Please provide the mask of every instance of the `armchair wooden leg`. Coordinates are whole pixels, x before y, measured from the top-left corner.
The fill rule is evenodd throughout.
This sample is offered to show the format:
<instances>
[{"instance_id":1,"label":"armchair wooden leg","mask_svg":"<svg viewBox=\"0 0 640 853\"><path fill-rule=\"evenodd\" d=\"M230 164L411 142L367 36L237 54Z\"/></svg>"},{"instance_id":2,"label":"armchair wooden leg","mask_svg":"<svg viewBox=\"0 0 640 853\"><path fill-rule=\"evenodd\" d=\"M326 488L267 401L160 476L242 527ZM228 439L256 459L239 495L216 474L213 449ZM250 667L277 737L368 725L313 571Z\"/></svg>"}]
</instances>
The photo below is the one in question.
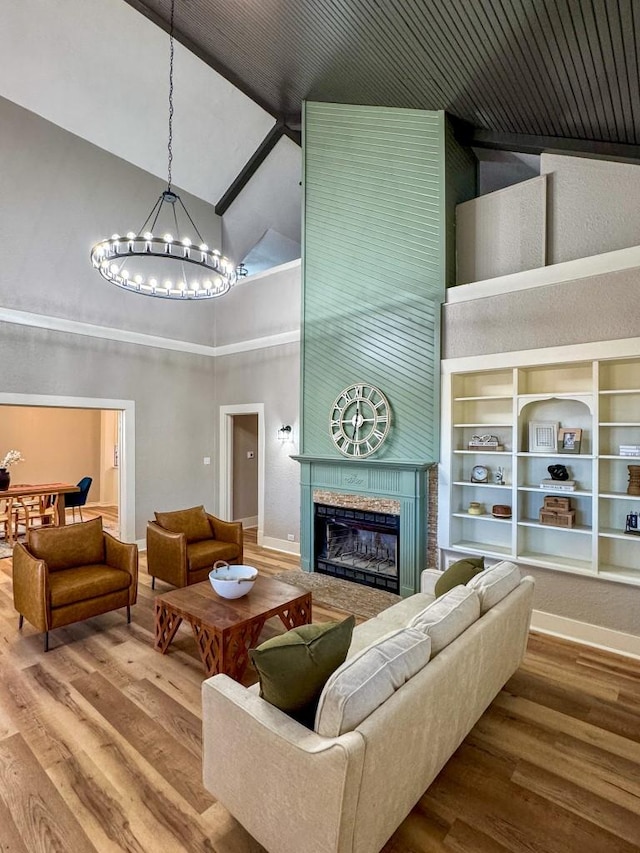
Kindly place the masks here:
<instances>
[{"instance_id":1,"label":"armchair wooden leg","mask_svg":"<svg viewBox=\"0 0 640 853\"><path fill-rule=\"evenodd\" d=\"M131 609L130 605L127 605L127 624L130 624L131 620Z\"/></svg>"},{"instance_id":2,"label":"armchair wooden leg","mask_svg":"<svg viewBox=\"0 0 640 853\"><path fill-rule=\"evenodd\" d=\"M21 630L23 626L24 620L24 616L21 614L19 614L19 623L18 627L20 631Z\"/></svg>"},{"instance_id":3,"label":"armchair wooden leg","mask_svg":"<svg viewBox=\"0 0 640 853\"><path fill-rule=\"evenodd\" d=\"M45 630L44 639L44 651L45 653L49 651L49 632Z\"/></svg>"}]
</instances>

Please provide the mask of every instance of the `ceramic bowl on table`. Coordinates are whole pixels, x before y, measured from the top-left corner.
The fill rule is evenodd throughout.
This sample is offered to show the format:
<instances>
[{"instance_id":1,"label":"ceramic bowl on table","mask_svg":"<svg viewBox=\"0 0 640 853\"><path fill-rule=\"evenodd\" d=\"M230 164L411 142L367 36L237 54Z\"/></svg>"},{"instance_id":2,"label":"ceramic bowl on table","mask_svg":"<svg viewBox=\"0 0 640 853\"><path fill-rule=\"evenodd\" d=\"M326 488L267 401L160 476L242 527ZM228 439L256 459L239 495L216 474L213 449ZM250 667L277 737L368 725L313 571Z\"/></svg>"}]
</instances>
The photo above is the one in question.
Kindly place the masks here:
<instances>
[{"instance_id":1,"label":"ceramic bowl on table","mask_svg":"<svg viewBox=\"0 0 640 853\"><path fill-rule=\"evenodd\" d=\"M222 597L228 599L234 599L242 597L252 589L259 571L254 567L246 565L231 565L223 561L217 561L209 574L209 580L215 592Z\"/></svg>"}]
</instances>

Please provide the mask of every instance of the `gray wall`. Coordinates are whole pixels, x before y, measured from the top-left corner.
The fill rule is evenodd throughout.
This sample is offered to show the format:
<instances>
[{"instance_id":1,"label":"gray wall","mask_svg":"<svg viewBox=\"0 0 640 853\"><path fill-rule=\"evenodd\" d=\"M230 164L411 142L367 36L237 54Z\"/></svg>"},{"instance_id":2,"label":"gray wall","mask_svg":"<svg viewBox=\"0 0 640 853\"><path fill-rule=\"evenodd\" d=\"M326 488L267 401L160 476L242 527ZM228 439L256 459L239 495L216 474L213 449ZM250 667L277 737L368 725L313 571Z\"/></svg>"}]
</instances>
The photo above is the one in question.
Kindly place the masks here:
<instances>
[{"instance_id":1,"label":"gray wall","mask_svg":"<svg viewBox=\"0 0 640 853\"><path fill-rule=\"evenodd\" d=\"M215 358L216 391L215 396L216 405L229 405L241 403L265 403L265 468L267 473L265 486L264 529L265 536L286 541L291 532L299 542L299 493L300 471L298 463L289 458L297 449L299 398L299 366L300 348L298 342L234 355ZM294 441L282 443L277 437L277 430L283 424L293 425Z\"/></svg>"},{"instance_id":2,"label":"gray wall","mask_svg":"<svg viewBox=\"0 0 640 853\"><path fill-rule=\"evenodd\" d=\"M449 358L505 352L504 366L511 364L508 352L512 351L633 337L640 335L640 301L637 297L639 273L636 269L507 294L445 305L443 321L443 356ZM640 636L640 591L638 587L549 570L525 567L536 579L534 607L538 610Z\"/></svg>"},{"instance_id":3,"label":"gray wall","mask_svg":"<svg viewBox=\"0 0 640 853\"><path fill-rule=\"evenodd\" d=\"M233 520L241 520L258 516L258 468L259 462L258 439L258 415L235 415L233 421Z\"/></svg>"},{"instance_id":4,"label":"gray wall","mask_svg":"<svg viewBox=\"0 0 640 853\"><path fill-rule=\"evenodd\" d=\"M204 304L144 298L108 284L90 265L89 250L100 238L139 229L166 183L8 101L0 98L0 174L3 180L0 201L0 241L5 248L11 244L11 251L4 251L0 271L0 306L211 345L216 300ZM211 206L183 192L182 198L203 235L211 245L220 244L220 221Z\"/></svg>"},{"instance_id":5,"label":"gray wall","mask_svg":"<svg viewBox=\"0 0 640 853\"><path fill-rule=\"evenodd\" d=\"M214 381L213 362L210 358L9 324L0 323L0 390L7 392L134 400L135 407L136 445L136 539L144 538L147 521L155 510L167 510L201 504L215 509L217 496L214 468L202 465L203 456L214 456L217 413L214 404Z\"/></svg>"}]
</instances>

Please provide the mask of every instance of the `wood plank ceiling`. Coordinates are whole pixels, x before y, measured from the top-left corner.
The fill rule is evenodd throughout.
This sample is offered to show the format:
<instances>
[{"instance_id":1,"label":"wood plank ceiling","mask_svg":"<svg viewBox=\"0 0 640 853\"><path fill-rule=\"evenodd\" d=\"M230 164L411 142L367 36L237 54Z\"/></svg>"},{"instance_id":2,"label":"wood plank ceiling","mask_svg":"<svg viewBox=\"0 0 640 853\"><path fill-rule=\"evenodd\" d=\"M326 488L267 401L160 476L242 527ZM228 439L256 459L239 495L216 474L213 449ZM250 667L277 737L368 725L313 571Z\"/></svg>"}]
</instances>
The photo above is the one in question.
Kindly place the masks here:
<instances>
[{"instance_id":1,"label":"wood plank ceiling","mask_svg":"<svg viewBox=\"0 0 640 853\"><path fill-rule=\"evenodd\" d=\"M293 131L299 129L302 99L445 110L465 124L471 143L531 152L556 148L634 158L640 155L640 111L638 35L640 4L637 0L294 0L176 0L176 37ZM126 0L165 29L169 18L170 0Z\"/></svg>"}]
</instances>

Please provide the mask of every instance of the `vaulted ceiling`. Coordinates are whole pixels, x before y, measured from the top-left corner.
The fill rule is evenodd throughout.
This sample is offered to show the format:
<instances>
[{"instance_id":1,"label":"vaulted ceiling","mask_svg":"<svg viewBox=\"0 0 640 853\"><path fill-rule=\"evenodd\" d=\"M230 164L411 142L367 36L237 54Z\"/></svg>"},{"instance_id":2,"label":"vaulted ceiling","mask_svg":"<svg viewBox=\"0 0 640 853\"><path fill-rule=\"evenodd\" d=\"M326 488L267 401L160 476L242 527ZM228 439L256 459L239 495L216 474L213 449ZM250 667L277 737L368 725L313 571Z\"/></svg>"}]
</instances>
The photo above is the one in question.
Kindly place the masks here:
<instances>
[{"instance_id":1,"label":"vaulted ceiling","mask_svg":"<svg viewBox=\"0 0 640 853\"><path fill-rule=\"evenodd\" d=\"M640 116L639 47L640 5L637 0L176 0L175 37L282 123L284 132L299 130L302 99L445 110L465 124L468 142L520 151L563 150L633 158L640 156ZM170 0L126 0L129 4L166 29L169 21Z\"/></svg>"}]
</instances>

